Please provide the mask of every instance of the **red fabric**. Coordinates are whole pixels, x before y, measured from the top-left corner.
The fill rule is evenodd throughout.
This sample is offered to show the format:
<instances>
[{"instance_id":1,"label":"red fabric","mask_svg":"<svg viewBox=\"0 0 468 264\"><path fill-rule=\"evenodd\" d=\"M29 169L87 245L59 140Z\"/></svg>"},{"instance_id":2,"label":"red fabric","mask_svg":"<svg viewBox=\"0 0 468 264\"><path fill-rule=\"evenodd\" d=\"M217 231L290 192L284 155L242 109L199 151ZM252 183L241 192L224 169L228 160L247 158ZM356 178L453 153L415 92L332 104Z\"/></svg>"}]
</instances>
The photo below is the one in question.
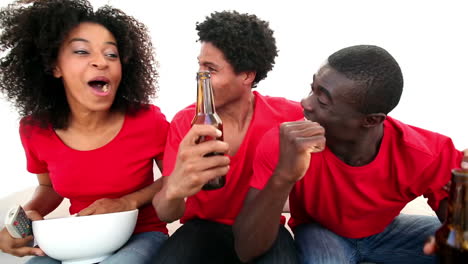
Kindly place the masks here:
<instances>
[{"instance_id":1,"label":"red fabric","mask_svg":"<svg viewBox=\"0 0 468 264\"><path fill-rule=\"evenodd\" d=\"M263 96L254 91L255 99L255 107L253 116L247 132L235 156L231 156L230 170L226 176L226 185L222 188L217 190L201 191L195 195L188 198L184 215L181 219L182 223L193 218L199 218L214 221L225 224L232 225L243 204L244 199L250 186L250 180L252 173L252 163L258 143L265 132L283 122L294 120L303 117L302 110L299 103L280 98ZM165 151L164 166L164 170L163 175L167 176L171 174L174 168L176 158L179 144L191 127L191 122L195 114L195 105L191 105L177 113L171 123ZM226 135L230 131L225 131Z\"/></svg>"},{"instance_id":2,"label":"red fabric","mask_svg":"<svg viewBox=\"0 0 468 264\"><path fill-rule=\"evenodd\" d=\"M162 160L169 123L158 107L150 105L148 109L142 110L134 115L127 114L122 128L115 138L105 145L97 149L88 151L81 151L75 150L65 145L51 128L43 129L36 126L27 125L22 121L20 127L20 133L27 160L27 170L32 173L49 173L54 189L58 194L69 199L71 204L69 210L71 215L87 207L96 200L103 198L117 198L134 192L153 183L153 160ZM166 224L157 218L154 208L150 203L139 209L139 214L135 233L150 231L158 231L167 233Z\"/></svg>"},{"instance_id":3,"label":"red fabric","mask_svg":"<svg viewBox=\"0 0 468 264\"><path fill-rule=\"evenodd\" d=\"M436 133L407 125L389 117L384 123L384 134L379 153L373 161L365 166L351 167L340 160L327 148L321 153L312 154L310 166L303 179L297 182L290 195L290 203L291 217L289 224L292 228L300 224L316 221L330 230L342 236L350 238L361 238L380 233L400 212L406 204L418 196L423 195L429 198L429 203L435 211L440 201L449 195L441 188L450 180L452 168L459 167L463 156L462 152L456 150L450 138ZM251 184L252 188L263 189L278 161L279 143L279 129L272 129L265 136L258 148Z\"/></svg>"}]
</instances>

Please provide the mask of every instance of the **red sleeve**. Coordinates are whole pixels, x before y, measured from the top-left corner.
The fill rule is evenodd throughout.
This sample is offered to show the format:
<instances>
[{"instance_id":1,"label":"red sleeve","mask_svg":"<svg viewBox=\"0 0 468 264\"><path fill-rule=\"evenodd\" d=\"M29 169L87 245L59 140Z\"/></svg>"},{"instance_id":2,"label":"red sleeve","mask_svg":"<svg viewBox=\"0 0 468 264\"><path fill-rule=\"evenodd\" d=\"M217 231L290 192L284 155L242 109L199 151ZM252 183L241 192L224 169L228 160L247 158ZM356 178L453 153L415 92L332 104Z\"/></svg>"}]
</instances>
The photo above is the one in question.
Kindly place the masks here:
<instances>
[{"instance_id":1,"label":"red sleeve","mask_svg":"<svg viewBox=\"0 0 468 264\"><path fill-rule=\"evenodd\" d=\"M27 118L23 118L20 122L19 132L22 144L25 152L27 164L27 170L32 173L38 174L43 173L47 173L48 169L47 165L44 161L40 159L39 155L34 147L34 142L33 137L37 130L40 129L31 124L28 124Z\"/></svg>"},{"instance_id":2,"label":"red sleeve","mask_svg":"<svg viewBox=\"0 0 468 264\"><path fill-rule=\"evenodd\" d=\"M169 123L164 115L161 111L159 107L153 105L152 107L152 111L155 119L156 129L156 138L159 140L156 140L156 145L155 147L157 155L156 154L155 160L163 160L164 156L164 152L166 143L167 136L169 128Z\"/></svg>"},{"instance_id":3,"label":"red sleeve","mask_svg":"<svg viewBox=\"0 0 468 264\"><path fill-rule=\"evenodd\" d=\"M257 148L256 153L253 164L253 175L250 182L251 187L259 190L263 189L266 184L273 173L273 172L276 167L279 157L279 127L276 126L268 131L262 138Z\"/></svg>"},{"instance_id":4,"label":"red sleeve","mask_svg":"<svg viewBox=\"0 0 468 264\"><path fill-rule=\"evenodd\" d=\"M164 154L163 165L163 171L162 175L167 176L171 174L174 168L177 156L179 145L184 136L186 135L189 130L191 126L191 119L194 115L183 110L176 115L173 119L169 127Z\"/></svg>"},{"instance_id":5,"label":"red sleeve","mask_svg":"<svg viewBox=\"0 0 468 264\"><path fill-rule=\"evenodd\" d=\"M424 197L428 198L428 203L432 208L433 210L437 210L439 206L440 201L448 197L448 193L442 188L451 180L451 170L454 168L459 168L463 157L463 153L455 148L451 140L447 138L447 140L440 151L438 155L430 165L425 169L423 177L424 179L428 179L431 183L428 189L424 193Z\"/></svg>"}]
</instances>

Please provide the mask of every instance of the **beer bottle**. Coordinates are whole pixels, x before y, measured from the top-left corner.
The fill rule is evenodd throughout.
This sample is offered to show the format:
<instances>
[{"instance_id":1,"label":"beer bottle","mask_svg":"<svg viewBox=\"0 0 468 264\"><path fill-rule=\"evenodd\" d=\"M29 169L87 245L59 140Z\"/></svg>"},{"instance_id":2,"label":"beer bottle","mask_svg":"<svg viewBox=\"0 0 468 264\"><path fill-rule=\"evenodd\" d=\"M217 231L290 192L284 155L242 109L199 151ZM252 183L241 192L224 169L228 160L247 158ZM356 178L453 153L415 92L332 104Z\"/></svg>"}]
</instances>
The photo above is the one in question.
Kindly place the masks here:
<instances>
[{"instance_id":1,"label":"beer bottle","mask_svg":"<svg viewBox=\"0 0 468 264\"><path fill-rule=\"evenodd\" d=\"M447 264L445 263L455 264L468 263L468 170L464 169L452 169L452 179L448 201L448 206L446 218L444 223L436 232L436 241L440 263Z\"/></svg>"},{"instance_id":2,"label":"beer bottle","mask_svg":"<svg viewBox=\"0 0 468 264\"><path fill-rule=\"evenodd\" d=\"M223 127L222 122L220 118L215 111L215 107L212 87L211 84L211 75L209 71L199 71L197 74L197 94L196 113L192 121L192 126L196 124L206 124L213 125L223 133ZM226 178L225 175L223 175L207 182L202 188L202 190L213 190L218 189L224 186ZM220 138L214 138L207 136L202 136L198 139L197 143L199 143L210 140L223 140L223 134ZM205 157L209 156L218 155L224 155L224 153L213 152L205 155Z\"/></svg>"}]
</instances>

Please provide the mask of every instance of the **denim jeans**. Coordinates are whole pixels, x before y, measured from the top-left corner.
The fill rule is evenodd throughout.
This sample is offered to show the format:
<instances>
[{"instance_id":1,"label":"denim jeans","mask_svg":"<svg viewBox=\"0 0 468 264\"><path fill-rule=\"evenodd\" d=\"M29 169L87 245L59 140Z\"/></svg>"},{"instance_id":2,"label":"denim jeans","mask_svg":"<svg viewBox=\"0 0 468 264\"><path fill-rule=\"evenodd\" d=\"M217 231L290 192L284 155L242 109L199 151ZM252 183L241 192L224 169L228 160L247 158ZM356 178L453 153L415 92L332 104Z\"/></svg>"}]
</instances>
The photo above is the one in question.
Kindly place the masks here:
<instances>
[{"instance_id":1,"label":"denim jeans","mask_svg":"<svg viewBox=\"0 0 468 264\"><path fill-rule=\"evenodd\" d=\"M162 244L166 241L168 237L166 234L159 232L146 232L137 234L131 236L128 242L112 255L101 262L103 264L140 264L153 263ZM61 262L47 256L42 257L33 257L25 264L60 264Z\"/></svg>"},{"instance_id":2,"label":"denim jeans","mask_svg":"<svg viewBox=\"0 0 468 264\"><path fill-rule=\"evenodd\" d=\"M401 214L395 218L393 222L381 233L367 237L358 239L353 239L342 237L315 223L301 225L295 228L294 233L301 263L314 264L358 263L363 262L408 264L431 263L436 263L438 259L434 256L426 256L422 251L425 241L429 236L434 235L435 231L440 227L440 223L437 217Z\"/></svg>"},{"instance_id":3,"label":"denim jeans","mask_svg":"<svg viewBox=\"0 0 468 264\"><path fill-rule=\"evenodd\" d=\"M196 219L192 219L179 228L167 241L162 247L155 263L160 264L183 264L187 263L192 264L236 264L241 263L235 251L234 244L234 234L233 236L232 226L206 220ZM250 263L287 264L293 264L298 263L297 254L293 239L290 233L286 230L284 226L280 226L277 239L271 249Z\"/></svg>"}]
</instances>

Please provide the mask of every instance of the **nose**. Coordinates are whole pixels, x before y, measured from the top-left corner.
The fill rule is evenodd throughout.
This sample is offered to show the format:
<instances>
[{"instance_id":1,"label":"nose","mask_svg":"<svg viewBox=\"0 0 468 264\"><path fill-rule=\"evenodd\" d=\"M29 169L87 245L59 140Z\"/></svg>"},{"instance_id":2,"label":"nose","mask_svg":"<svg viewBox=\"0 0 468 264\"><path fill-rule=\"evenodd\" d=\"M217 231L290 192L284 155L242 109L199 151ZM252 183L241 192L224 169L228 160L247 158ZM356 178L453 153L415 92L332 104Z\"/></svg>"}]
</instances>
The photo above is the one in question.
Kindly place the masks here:
<instances>
[{"instance_id":1,"label":"nose","mask_svg":"<svg viewBox=\"0 0 468 264\"><path fill-rule=\"evenodd\" d=\"M312 111L313 109L311 101L311 97L310 95L306 97L301 100L301 105L304 110L308 111Z\"/></svg>"},{"instance_id":2,"label":"nose","mask_svg":"<svg viewBox=\"0 0 468 264\"><path fill-rule=\"evenodd\" d=\"M99 69L103 69L107 67L108 64L106 59L103 55L99 54L94 56L93 57L90 63L92 67Z\"/></svg>"},{"instance_id":3,"label":"nose","mask_svg":"<svg viewBox=\"0 0 468 264\"><path fill-rule=\"evenodd\" d=\"M313 99L311 95L309 95L301 100L301 105L303 109L303 112L305 119L309 120L314 121L316 120L314 110L313 104Z\"/></svg>"}]
</instances>

